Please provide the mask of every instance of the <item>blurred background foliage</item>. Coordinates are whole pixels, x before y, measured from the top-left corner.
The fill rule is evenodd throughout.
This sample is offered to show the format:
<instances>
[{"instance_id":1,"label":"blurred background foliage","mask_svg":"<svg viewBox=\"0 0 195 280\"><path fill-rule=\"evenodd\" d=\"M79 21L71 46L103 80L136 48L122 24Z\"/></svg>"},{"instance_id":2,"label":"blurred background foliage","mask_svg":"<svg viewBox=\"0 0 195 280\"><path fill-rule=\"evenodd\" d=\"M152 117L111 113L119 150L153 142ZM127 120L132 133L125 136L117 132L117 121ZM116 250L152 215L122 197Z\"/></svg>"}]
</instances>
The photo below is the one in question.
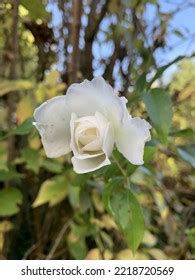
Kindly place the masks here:
<instances>
[{"instance_id":1,"label":"blurred background foliage","mask_svg":"<svg viewBox=\"0 0 195 280\"><path fill-rule=\"evenodd\" d=\"M187 28L175 29L172 25L171 19L182 10L194 7L193 1L175 1L171 9L166 12L162 11L162 1L119 0L72 0L32 0L0 0L0 259L7 259L195 259L195 145L194 140L195 118L195 63L193 57L185 59L185 55L169 61L163 66L159 64L158 53L167 51L170 46L169 37L171 33L182 41L193 37ZM67 86L74 81L80 81L86 78L91 79L95 75L102 75L112 85L119 89L120 93L128 98L129 111L134 116L140 116L148 120L152 125L152 139L146 146L143 166L133 166L115 150L113 164L87 175L78 175L73 172L71 162L71 155L56 159L46 158L37 132L32 124L32 115L34 108L49 98L65 93ZM175 71L167 82L163 74L169 67L176 63ZM130 183L134 196L122 187L127 178ZM145 16L148 9L153 11L153 19ZM139 204L138 200L144 213L145 233ZM144 233L144 237L136 253L133 254Z\"/></svg>"}]
</instances>

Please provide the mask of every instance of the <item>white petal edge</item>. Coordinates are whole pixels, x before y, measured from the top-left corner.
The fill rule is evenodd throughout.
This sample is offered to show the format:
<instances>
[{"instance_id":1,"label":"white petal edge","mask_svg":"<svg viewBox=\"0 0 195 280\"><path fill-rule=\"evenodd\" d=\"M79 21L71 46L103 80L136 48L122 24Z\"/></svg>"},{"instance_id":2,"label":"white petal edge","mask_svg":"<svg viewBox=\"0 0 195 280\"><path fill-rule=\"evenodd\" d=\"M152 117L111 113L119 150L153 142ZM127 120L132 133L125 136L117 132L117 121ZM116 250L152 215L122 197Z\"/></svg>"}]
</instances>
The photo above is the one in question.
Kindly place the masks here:
<instances>
[{"instance_id":1,"label":"white petal edge","mask_svg":"<svg viewBox=\"0 0 195 280\"><path fill-rule=\"evenodd\" d=\"M82 174L94 171L104 166L111 164L110 160L105 156L107 155L101 155L94 158L80 159L79 159L75 157L72 157L72 162L74 171L79 174Z\"/></svg>"},{"instance_id":2,"label":"white petal edge","mask_svg":"<svg viewBox=\"0 0 195 280\"><path fill-rule=\"evenodd\" d=\"M66 96L57 96L42 104L42 105L35 109L33 116L34 116L35 121L34 125L38 130L41 136L42 143L47 157L51 158L55 158L66 154L71 151L70 144L70 118L71 114L66 102Z\"/></svg>"},{"instance_id":3,"label":"white petal edge","mask_svg":"<svg viewBox=\"0 0 195 280\"><path fill-rule=\"evenodd\" d=\"M112 153L114 146L114 140L112 128L110 124L111 123L108 123L106 129L104 137L103 145L102 149L107 157L110 157Z\"/></svg>"},{"instance_id":4,"label":"white petal edge","mask_svg":"<svg viewBox=\"0 0 195 280\"><path fill-rule=\"evenodd\" d=\"M123 120L125 114L124 110L127 111L126 106L124 106L122 99L115 93L113 88L101 77L96 77L91 81L85 80L81 83L75 83L70 86L67 91L67 102L70 107L72 112L76 113L78 117L94 115L96 111L102 114L106 117L108 121L110 121L112 126L115 127Z\"/></svg>"},{"instance_id":5,"label":"white petal edge","mask_svg":"<svg viewBox=\"0 0 195 280\"><path fill-rule=\"evenodd\" d=\"M143 161L144 149L145 143L151 139L150 131L151 127L151 125L146 121L138 117L134 118L129 117L121 127L118 132L116 136L116 145L119 151L123 154L125 158L131 162L133 164L137 165L141 165L145 162Z\"/></svg>"}]
</instances>

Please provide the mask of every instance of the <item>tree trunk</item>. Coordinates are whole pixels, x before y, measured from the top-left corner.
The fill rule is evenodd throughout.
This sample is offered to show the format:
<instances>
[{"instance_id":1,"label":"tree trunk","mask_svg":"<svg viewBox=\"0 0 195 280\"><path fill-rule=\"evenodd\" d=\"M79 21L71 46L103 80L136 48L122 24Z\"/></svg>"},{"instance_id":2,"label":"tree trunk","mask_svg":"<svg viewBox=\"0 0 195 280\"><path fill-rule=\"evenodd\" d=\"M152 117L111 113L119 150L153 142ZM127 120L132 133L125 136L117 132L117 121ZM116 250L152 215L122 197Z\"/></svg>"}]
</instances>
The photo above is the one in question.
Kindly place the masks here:
<instances>
[{"instance_id":1,"label":"tree trunk","mask_svg":"<svg viewBox=\"0 0 195 280\"><path fill-rule=\"evenodd\" d=\"M68 80L69 84L76 82L77 80L79 65L79 59L80 61L79 54L79 46L80 30L81 24L82 4L82 0L78 1L79 0L73 0L72 3L72 22L70 30L71 32L71 37L72 53L68 71L68 76L69 76Z\"/></svg>"},{"instance_id":2,"label":"tree trunk","mask_svg":"<svg viewBox=\"0 0 195 280\"><path fill-rule=\"evenodd\" d=\"M18 13L19 1L21 0L12 0L12 13L13 21L11 34L12 38L11 52L12 54L10 62L10 80L15 80L17 77L17 70L18 48ZM11 92L8 96L7 102L8 108L8 115L7 119L9 128L10 130L14 127L15 123L15 118L14 114L15 114L16 101L17 95L16 97L16 92ZM15 157L15 141L14 136L10 136L8 139L8 161L12 161Z\"/></svg>"}]
</instances>

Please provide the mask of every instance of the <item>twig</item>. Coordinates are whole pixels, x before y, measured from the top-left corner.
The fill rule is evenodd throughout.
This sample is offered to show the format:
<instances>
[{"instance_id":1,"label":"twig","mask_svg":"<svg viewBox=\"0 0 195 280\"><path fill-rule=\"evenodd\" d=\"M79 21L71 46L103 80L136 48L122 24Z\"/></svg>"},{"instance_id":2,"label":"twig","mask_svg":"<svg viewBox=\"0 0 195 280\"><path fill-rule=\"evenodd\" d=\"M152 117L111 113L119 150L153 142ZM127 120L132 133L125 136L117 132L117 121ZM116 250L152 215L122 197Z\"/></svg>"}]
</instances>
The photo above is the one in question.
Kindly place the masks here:
<instances>
[{"instance_id":1,"label":"twig","mask_svg":"<svg viewBox=\"0 0 195 280\"><path fill-rule=\"evenodd\" d=\"M39 245L37 242L36 244L32 245L25 253L22 259L22 260L26 260L28 257Z\"/></svg>"},{"instance_id":2,"label":"twig","mask_svg":"<svg viewBox=\"0 0 195 280\"><path fill-rule=\"evenodd\" d=\"M104 4L102 5L100 13L98 14L95 13L96 7L98 3L98 1L92 1L91 12L89 16L89 24L86 29L85 36L85 41L90 42L94 39L98 31L99 27L99 26L105 15L108 9L108 5L110 1L111 0L106 0Z\"/></svg>"},{"instance_id":3,"label":"twig","mask_svg":"<svg viewBox=\"0 0 195 280\"><path fill-rule=\"evenodd\" d=\"M107 0L102 4L101 9L102 10L98 13L97 14L96 10L98 4L98 0L92 0L91 3L90 8L91 6L91 11L88 17L88 24L85 30L85 34L84 38L85 42L85 47L83 51L82 50L81 63L81 71L84 75L86 78L91 79L93 78L93 69L92 64L93 60L92 47L95 36L96 38L97 33L99 30L99 26L106 14L108 10L108 5L110 1L111 0Z\"/></svg>"},{"instance_id":4,"label":"twig","mask_svg":"<svg viewBox=\"0 0 195 280\"><path fill-rule=\"evenodd\" d=\"M49 253L46 258L46 260L48 260L52 259L52 258L55 253L56 249L57 249L62 238L66 231L70 225L70 222L68 222L64 224L57 237Z\"/></svg>"}]
</instances>

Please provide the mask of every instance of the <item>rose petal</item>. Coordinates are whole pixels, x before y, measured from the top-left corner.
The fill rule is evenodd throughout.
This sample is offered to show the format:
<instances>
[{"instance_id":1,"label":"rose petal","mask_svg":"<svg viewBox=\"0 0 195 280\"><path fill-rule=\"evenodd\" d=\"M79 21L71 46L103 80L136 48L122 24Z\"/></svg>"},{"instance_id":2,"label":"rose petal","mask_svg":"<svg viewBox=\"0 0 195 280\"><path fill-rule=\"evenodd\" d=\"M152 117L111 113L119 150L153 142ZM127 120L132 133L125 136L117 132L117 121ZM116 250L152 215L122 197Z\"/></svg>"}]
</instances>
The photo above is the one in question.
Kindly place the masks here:
<instances>
[{"instance_id":1,"label":"rose petal","mask_svg":"<svg viewBox=\"0 0 195 280\"><path fill-rule=\"evenodd\" d=\"M99 126L101 121L105 123L100 124L102 125L102 130L105 124L104 131L102 147L104 154L97 155L82 154L82 155L77 152L77 149L72 159L73 167L74 167L74 171L80 174L90 172L98 169L106 165L112 164L111 163L108 157L111 155L114 145L114 141L112 128L108 122L106 124L101 114L97 113L96 116L99 123ZM72 118L75 118L74 114Z\"/></svg>"},{"instance_id":2,"label":"rose petal","mask_svg":"<svg viewBox=\"0 0 195 280\"><path fill-rule=\"evenodd\" d=\"M145 142L149 141L151 138L149 129L151 128L150 124L146 121L142 119L138 118L131 118L129 117L125 122L121 128L119 130L116 136L116 145L118 149L131 163L136 165L140 165L144 163L143 160L144 148Z\"/></svg>"},{"instance_id":3,"label":"rose petal","mask_svg":"<svg viewBox=\"0 0 195 280\"><path fill-rule=\"evenodd\" d=\"M102 114L97 111L95 113L96 120L96 124L99 130L100 136L101 137L103 138L105 134L105 131L109 122L108 121Z\"/></svg>"},{"instance_id":4,"label":"rose petal","mask_svg":"<svg viewBox=\"0 0 195 280\"><path fill-rule=\"evenodd\" d=\"M93 154L85 153L79 153L82 151L78 151L77 146L77 136L75 136L75 121L76 123L78 119L76 114L74 113L72 113L71 116L70 126L71 130L71 143L70 145L74 155L77 159L83 159L96 157L103 154L103 152L101 151L98 153ZM87 120L87 117L84 119Z\"/></svg>"},{"instance_id":5,"label":"rose petal","mask_svg":"<svg viewBox=\"0 0 195 280\"><path fill-rule=\"evenodd\" d=\"M96 152L101 150L102 148L102 142L99 136L98 138L97 138L84 146L82 149L83 152L84 150L87 154L87 151L92 152Z\"/></svg>"},{"instance_id":6,"label":"rose petal","mask_svg":"<svg viewBox=\"0 0 195 280\"><path fill-rule=\"evenodd\" d=\"M119 96L116 95L112 87L106 83L106 81L101 77L96 77L92 81L84 80L81 84L77 83L73 84L68 88L67 93L67 102L70 107L72 112L76 113L78 117L94 115L96 111L104 115L107 119L107 120L111 121L112 125L115 126L123 119L124 113L124 109L123 103Z\"/></svg>"},{"instance_id":7,"label":"rose petal","mask_svg":"<svg viewBox=\"0 0 195 280\"><path fill-rule=\"evenodd\" d=\"M101 155L104 153L109 157L111 154L113 149L114 143L113 130L110 124L107 120L101 113L97 112L96 111L95 116L93 116L78 118L77 117L75 113L73 113L72 112L70 125L71 129L71 147L73 151L73 153L76 158L83 159L92 157L96 157L97 155ZM79 137L79 133L87 129L94 129L92 128L97 128L99 133L99 136L98 136L93 140L80 149L78 147ZM87 152L94 152L97 151L97 153L92 154ZM79 127L78 125L75 129L75 124L79 124Z\"/></svg>"},{"instance_id":8,"label":"rose petal","mask_svg":"<svg viewBox=\"0 0 195 280\"><path fill-rule=\"evenodd\" d=\"M100 155L92 158L80 159L79 159L74 156L72 159L73 168L76 173L81 174L89 172L94 171L104 166L111 164L110 160L105 156L107 155Z\"/></svg>"},{"instance_id":9,"label":"rose petal","mask_svg":"<svg viewBox=\"0 0 195 280\"><path fill-rule=\"evenodd\" d=\"M70 144L70 118L71 114L66 102L66 96L59 96L55 97L44 103L34 111L35 125L41 135L42 141L47 157L53 158L61 156L66 154L71 151Z\"/></svg>"},{"instance_id":10,"label":"rose petal","mask_svg":"<svg viewBox=\"0 0 195 280\"><path fill-rule=\"evenodd\" d=\"M121 104L123 109L123 115L122 124L124 124L127 119L132 117L130 116L132 115L130 115L126 106L126 105L128 101L123 95L122 97L120 97Z\"/></svg>"},{"instance_id":11,"label":"rose petal","mask_svg":"<svg viewBox=\"0 0 195 280\"><path fill-rule=\"evenodd\" d=\"M114 147L114 140L112 128L110 124L111 123L108 123L106 129L104 137L102 149L108 158L111 155Z\"/></svg>"}]
</instances>

